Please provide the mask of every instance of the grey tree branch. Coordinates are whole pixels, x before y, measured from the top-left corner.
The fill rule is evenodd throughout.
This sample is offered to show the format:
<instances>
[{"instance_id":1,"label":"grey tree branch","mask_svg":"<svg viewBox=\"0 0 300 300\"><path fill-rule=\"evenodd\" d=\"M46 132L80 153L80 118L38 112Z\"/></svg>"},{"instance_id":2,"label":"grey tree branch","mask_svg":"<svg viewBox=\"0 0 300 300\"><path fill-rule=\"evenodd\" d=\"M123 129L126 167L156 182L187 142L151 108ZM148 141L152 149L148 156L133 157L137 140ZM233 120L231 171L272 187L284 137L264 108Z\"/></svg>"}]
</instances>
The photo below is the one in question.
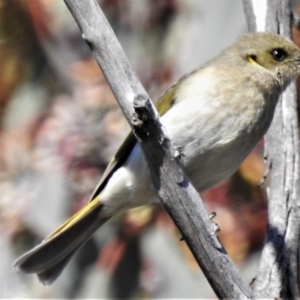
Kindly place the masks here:
<instances>
[{"instance_id":1,"label":"grey tree branch","mask_svg":"<svg viewBox=\"0 0 300 300\"><path fill-rule=\"evenodd\" d=\"M236 268L213 232L213 226L197 193L180 167L177 160L173 158L174 150L169 139L159 121L159 116L144 89L134 73L121 47L100 8L95 0L64 0L83 33L83 37L89 45L95 58L102 70L115 95L143 150L149 166L153 183L162 203L178 227L200 266L215 292L220 298L243 299L252 298L252 291L242 280Z\"/></svg>"},{"instance_id":2,"label":"grey tree branch","mask_svg":"<svg viewBox=\"0 0 300 300\"><path fill-rule=\"evenodd\" d=\"M268 228L265 243L263 250L255 283L255 293L258 298L272 298L299 299L299 291L298 287L299 279L299 241L300 219L299 203L300 199L300 183L299 179L300 169L299 159L300 151L298 122L297 111L297 101L295 83L286 90L277 106L273 122L271 127L266 137L266 143L268 158L272 164L268 194L269 199L268 220ZM255 15L252 0L244 0L246 14L249 26L252 31L256 31L258 23L265 24L265 28L258 28L258 30L264 30L278 33L286 37L290 38L291 32L291 12L290 1L274 0L267 0L267 9L264 14ZM258 16L265 18L262 23Z\"/></svg>"}]
</instances>

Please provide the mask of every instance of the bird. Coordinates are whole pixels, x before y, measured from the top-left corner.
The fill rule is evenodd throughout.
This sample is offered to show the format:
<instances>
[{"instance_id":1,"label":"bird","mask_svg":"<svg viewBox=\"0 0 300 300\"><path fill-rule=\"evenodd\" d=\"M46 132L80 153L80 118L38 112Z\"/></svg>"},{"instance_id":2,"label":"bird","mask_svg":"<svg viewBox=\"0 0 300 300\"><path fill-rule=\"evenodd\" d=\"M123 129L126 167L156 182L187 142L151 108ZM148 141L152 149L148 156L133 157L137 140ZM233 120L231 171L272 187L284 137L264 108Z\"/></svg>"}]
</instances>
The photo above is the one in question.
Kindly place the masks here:
<instances>
[{"instance_id":1,"label":"bird","mask_svg":"<svg viewBox=\"0 0 300 300\"><path fill-rule=\"evenodd\" d=\"M180 146L183 153L181 160L182 166L195 188L200 192L210 189L230 177L254 148L270 126L279 97L286 88L300 74L300 49L291 41L277 34L259 32L245 34L216 57L183 77L168 88L157 101L156 106L161 117L161 121L174 145ZM150 173L142 151L133 133L131 131L109 164L91 196L88 204L59 227L34 248L17 259L13 266L19 271L37 274L39 280L45 284L50 284L57 279L76 251L91 237L93 233L112 217L123 211L157 201L157 197L151 182Z\"/></svg>"}]
</instances>

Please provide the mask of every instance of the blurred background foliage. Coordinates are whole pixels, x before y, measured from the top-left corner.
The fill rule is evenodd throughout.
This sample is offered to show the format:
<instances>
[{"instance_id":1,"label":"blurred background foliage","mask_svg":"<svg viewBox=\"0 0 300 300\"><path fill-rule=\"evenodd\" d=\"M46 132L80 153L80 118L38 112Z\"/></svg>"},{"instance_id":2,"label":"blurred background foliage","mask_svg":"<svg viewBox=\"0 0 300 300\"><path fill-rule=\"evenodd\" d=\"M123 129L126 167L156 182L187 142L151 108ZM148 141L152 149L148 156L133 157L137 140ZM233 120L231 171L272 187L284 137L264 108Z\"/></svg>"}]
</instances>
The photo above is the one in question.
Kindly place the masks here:
<instances>
[{"instance_id":1,"label":"blurred background foliage","mask_svg":"<svg viewBox=\"0 0 300 300\"><path fill-rule=\"evenodd\" d=\"M1 119L0 142L0 298L210 298L215 296L184 242L180 242L180 235L162 207L158 204L133 210L115 218L95 234L77 254L59 279L51 287L44 287L33 275L16 274L12 269L12 263L16 257L39 242L53 229L85 204L110 159L129 130L128 126L101 71L91 56L78 28L62 0L0 0L0 113ZM212 58L247 30L241 0L159 0L98 0L139 77L154 100L176 79ZM218 215L214 220L221 228L219 235L226 249L248 282L253 278L265 234L267 201L264 188L257 188L265 168L262 158L263 140L232 178L218 187L202 195L209 212L215 211Z\"/></svg>"}]
</instances>

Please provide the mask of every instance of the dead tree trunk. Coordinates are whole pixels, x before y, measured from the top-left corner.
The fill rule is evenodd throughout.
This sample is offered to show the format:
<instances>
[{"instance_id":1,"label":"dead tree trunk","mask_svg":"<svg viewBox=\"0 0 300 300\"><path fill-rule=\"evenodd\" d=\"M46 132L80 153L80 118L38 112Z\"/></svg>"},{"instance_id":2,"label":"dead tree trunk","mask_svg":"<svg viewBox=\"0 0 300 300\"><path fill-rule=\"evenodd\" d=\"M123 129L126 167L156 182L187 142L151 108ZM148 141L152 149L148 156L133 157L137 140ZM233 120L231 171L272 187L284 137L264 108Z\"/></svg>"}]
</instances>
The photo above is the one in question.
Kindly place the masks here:
<instances>
[{"instance_id":1,"label":"dead tree trunk","mask_svg":"<svg viewBox=\"0 0 300 300\"><path fill-rule=\"evenodd\" d=\"M277 106L272 125L266 137L266 146L267 162L271 166L270 179L270 184L268 188L268 195L269 201L267 234L254 287L256 296L260 298L273 298L298 299L300 295L298 287L299 279L299 247L300 213L299 207L300 201L300 182L299 178L300 170L299 159L300 151L298 121L296 106L297 106L296 90L295 83L286 90ZM244 0L245 11L250 31L267 31L277 33L289 38L291 37L292 14L289 0Z\"/></svg>"}]
</instances>

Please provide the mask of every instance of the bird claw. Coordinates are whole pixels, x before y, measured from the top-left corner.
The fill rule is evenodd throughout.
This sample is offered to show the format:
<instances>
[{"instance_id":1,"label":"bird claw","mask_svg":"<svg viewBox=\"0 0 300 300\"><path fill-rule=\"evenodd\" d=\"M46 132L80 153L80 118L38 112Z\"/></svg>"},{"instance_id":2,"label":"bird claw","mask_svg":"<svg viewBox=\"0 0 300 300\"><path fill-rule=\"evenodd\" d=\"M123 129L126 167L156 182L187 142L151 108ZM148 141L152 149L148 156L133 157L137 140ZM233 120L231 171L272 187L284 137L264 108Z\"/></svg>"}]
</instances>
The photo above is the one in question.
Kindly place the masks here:
<instances>
[{"instance_id":1,"label":"bird claw","mask_svg":"<svg viewBox=\"0 0 300 300\"><path fill-rule=\"evenodd\" d=\"M185 155L182 151L182 148L184 147L178 146L173 148L175 149L174 153L173 158L172 160L184 158L182 157L185 157Z\"/></svg>"},{"instance_id":2,"label":"bird claw","mask_svg":"<svg viewBox=\"0 0 300 300\"><path fill-rule=\"evenodd\" d=\"M214 222L212 222L212 224L214 228L212 233L211 234L212 237L214 235L221 230L218 224ZM209 216L209 218L211 221L215 218L217 214L216 212L212 212Z\"/></svg>"},{"instance_id":3,"label":"bird claw","mask_svg":"<svg viewBox=\"0 0 300 300\"><path fill-rule=\"evenodd\" d=\"M211 236L216 235L216 233L221 231L221 230L218 224L213 222L213 224L214 228L212 234L211 232Z\"/></svg>"},{"instance_id":4,"label":"bird claw","mask_svg":"<svg viewBox=\"0 0 300 300\"><path fill-rule=\"evenodd\" d=\"M212 212L209 216L209 219L212 220L216 217L217 213L216 212Z\"/></svg>"}]
</instances>

